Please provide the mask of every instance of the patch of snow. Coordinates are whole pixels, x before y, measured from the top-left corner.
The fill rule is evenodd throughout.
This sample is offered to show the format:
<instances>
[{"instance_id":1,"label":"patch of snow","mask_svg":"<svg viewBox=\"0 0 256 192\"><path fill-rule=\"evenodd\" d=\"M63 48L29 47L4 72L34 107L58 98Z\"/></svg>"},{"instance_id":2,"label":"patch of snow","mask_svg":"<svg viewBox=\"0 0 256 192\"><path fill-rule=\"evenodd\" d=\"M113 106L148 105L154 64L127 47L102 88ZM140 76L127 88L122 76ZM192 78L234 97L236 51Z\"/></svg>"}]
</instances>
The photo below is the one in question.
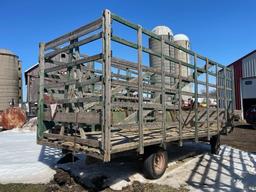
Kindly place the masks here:
<instances>
[{"instance_id":1,"label":"patch of snow","mask_svg":"<svg viewBox=\"0 0 256 192\"><path fill-rule=\"evenodd\" d=\"M218 155L213 155L209 154L209 145L201 144L184 143L184 146L175 150L173 146L168 151L170 162L165 174L159 179L155 180L150 180L146 179L139 172L142 163L136 160L136 155L113 160L109 163L103 163L99 162L94 164L89 165L85 164L86 156L82 154L77 154L78 160L75 162L55 165L61 156L61 151L53 148L42 146L36 144L36 133L28 129L14 129L0 133L0 183L47 183L52 179L55 172L52 168L56 166L70 172L77 179L83 184L89 187L94 187L93 180L98 179L102 181L104 187L108 186L115 190L120 190L135 181L139 181L143 183L156 183L162 185L167 185L178 188L183 185L191 191L256 191L256 154L246 152L227 146L223 145ZM196 151L203 154L194 157L184 161L179 161L184 155L189 154Z\"/></svg>"},{"instance_id":2,"label":"patch of snow","mask_svg":"<svg viewBox=\"0 0 256 192\"><path fill-rule=\"evenodd\" d=\"M85 164L85 156L80 154L79 160L73 163L58 165L61 168L68 171L79 180L79 181L87 186L93 186L92 180L97 177L106 176L103 187L109 186L112 190L120 190L135 181L138 181L142 183L156 183L162 185L168 185L177 188L184 186L191 191L249 191L256 190L256 154L246 152L224 145L221 148L219 155L211 155L209 152L209 145L203 144L196 144L188 143L182 148L178 148L176 152L174 151L169 154L171 161L168 165L166 172L160 179L154 180L145 179L139 172L141 165L138 161L127 158L112 161L109 163L99 163L88 165ZM180 159L185 154L194 150L201 150L202 154L186 160L179 162L172 156L176 155L176 159Z\"/></svg>"},{"instance_id":3,"label":"patch of snow","mask_svg":"<svg viewBox=\"0 0 256 192\"><path fill-rule=\"evenodd\" d=\"M9 183L47 183L54 178L55 171L50 167L54 167L61 154L59 150L47 147L41 146L36 144L36 133L28 129L17 128L12 130L4 131L0 133L0 183L4 184Z\"/></svg>"},{"instance_id":4,"label":"patch of snow","mask_svg":"<svg viewBox=\"0 0 256 192\"><path fill-rule=\"evenodd\" d=\"M173 170L168 170L161 178L157 180L151 181L146 180L145 182L151 182L164 185L167 185L178 188L181 186L185 186L192 191L249 191L256 190L256 155L251 153L245 152L228 146L222 145L219 155L212 155L208 153L203 155L200 155L185 163L178 167ZM138 180L136 178L130 181Z\"/></svg>"}]
</instances>

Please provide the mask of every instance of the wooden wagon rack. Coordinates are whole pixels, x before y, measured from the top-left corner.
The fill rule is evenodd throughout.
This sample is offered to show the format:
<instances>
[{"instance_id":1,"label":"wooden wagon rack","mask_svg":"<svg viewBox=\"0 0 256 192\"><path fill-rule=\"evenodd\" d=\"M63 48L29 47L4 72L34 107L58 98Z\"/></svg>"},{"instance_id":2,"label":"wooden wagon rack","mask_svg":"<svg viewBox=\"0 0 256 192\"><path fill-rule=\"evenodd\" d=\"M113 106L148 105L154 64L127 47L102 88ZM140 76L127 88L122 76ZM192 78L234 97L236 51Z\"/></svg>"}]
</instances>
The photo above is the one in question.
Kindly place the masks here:
<instances>
[{"instance_id":1,"label":"wooden wagon rack","mask_svg":"<svg viewBox=\"0 0 256 192\"><path fill-rule=\"evenodd\" d=\"M209 138L220 133L228 124L232 110L232 71L224 66L214 61L176 44L157 35L110 12L109 10L105 10L100 18L86 25L46 43L40 43L39 59L40 73L38 121L37 136L39 144L75 151L82 151L89 155L107 162L111 160L111 154L132 150L137 150L139 154L143 154L145 147L155 145L165 146L167 142L178 141L182 146L182 140L193 139L197 142L201 138ZM162 48L167 45L184 53L189 56L190 62L184 62L163 53ZM134 31L136 42L127 39L116 34L115 29L118 25ZM136 62L116 55L121 55L118 46L124 46L135 51L137 56ZM144 63L144 54L160 58L162 64L160 69ZM149 48L146 42L150 37L161 42L161 52L156 52ZM185 95L193 98L194 104L190 109L184 109L182 105L182 98ZM167 72L164 65L166 60L176 64L176 73ZM182 65L194 72L189 76L181 76L181 70ZM99 53L91 54L82 50L93 50L96 42L100 45ZM206 101L206 107L199 106L198 99L203 97ZM172 84L166 84L165 77L171 77L176 81ZM189 92L182 89L188 84L192 84L193 90ZM218 104L214 107L210 106L209 99L214 98ZM161 82L153 82L152 75L157 75L161 78ZM199 86L205 87L205 92L199 91ZM65 62L61 59L62 55L68 58ZM210 93L210 89L215 90L214 95Z\"/></svg>"}]
</instances>

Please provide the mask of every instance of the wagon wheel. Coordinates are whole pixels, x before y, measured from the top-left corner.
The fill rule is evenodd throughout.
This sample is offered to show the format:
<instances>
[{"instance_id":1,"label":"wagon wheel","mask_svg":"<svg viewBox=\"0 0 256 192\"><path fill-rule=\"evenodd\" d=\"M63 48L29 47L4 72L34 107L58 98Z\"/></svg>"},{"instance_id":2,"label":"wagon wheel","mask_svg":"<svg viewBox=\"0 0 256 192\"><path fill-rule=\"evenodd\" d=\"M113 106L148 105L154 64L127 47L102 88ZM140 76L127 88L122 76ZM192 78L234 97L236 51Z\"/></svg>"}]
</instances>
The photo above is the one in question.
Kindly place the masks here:
<instances>
[{"instance_id":1,"label":"wagon wheel","mask_svg":"<svg viewBox=\"0 0 256 192\"><path fill-rule=\"evenodd\" d=\"M156 179L161 177L164 173L167 167L168 157L167 153L166 151L162 149L159 149L151 153L147 156L146 157L144 161L144 165L143 169L145 177L149 178L150 179Z\"/></svg>"},{"instance_id":2,"label":"wagon wheel","mask_svg":"<svg viewBox=\"0 0 256 192\"><path fill-rule=\"evenodd\" d=\"M213 136L212 136L210 140L211 149L211 153L214 154L218 154L220 147L220 135L218 134Z\"/></svg>"}]
</instances>

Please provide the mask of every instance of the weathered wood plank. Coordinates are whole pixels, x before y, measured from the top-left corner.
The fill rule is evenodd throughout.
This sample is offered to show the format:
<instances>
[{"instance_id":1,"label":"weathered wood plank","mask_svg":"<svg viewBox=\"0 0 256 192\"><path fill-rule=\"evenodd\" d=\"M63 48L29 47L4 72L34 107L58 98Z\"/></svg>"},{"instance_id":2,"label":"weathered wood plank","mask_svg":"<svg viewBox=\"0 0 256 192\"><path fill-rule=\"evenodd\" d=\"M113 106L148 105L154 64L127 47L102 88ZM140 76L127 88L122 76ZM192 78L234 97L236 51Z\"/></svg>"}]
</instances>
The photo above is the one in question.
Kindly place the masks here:
<instances>
[{"instance_id":1,"label":"weathered wood plank","mask_svg":"<svg viewBox=\"0 0 256 192\"><path fill-rule=\"evenodd\" d=\"M75 136L68 136L57 134L48 133L44 133L43 136L43 137L48 139L53 138L54 138L58 140L65 141L74 142L75 139L75 143L88 146L92 147L97 148L100 146L100 142L98 140L90 139L83 139L79 137Z\"/></svg>"},{"instance_id":2,"label":"weathered wood plank","mask_svg":"<svg viewBox=\"0 0 256 192\"><path fill-rule=\"evenodd\" d=\"M100 28L101 28L102 24L102 18L100 18L96 20L75 30L59 37L51 41L46 43L46 50L57 47L58 46L66 42L68 42L79 37L87 34Z\"/></svg>"},{"instance_id":3,"label":"weathered wood plank","mask_svg":"<svg viewBox=\"0 0 256 192\"><path fill-rule=\"evenodd\" d=\"M138 103L132 102L123 102L119 101L121 102L112 102L112 106L113 108L115 107L132 108L135 110L139 110ZM144 103L143 105L143 109L153 109L160 110L162 109L162 105L158 103ZM176 110L179 108L175 105L176 106L168 106L167 104L166 109L169 110Z\"/></svg>"},{"instance_id":4,"label":"weathered wood plank","mask_svg":"<svg viewBox=\"0 0 256 192\"><path fill-rule=\"evenodd\" d=\"M100 124L100 118L101 120L100 113L94 112L86 112L72 113L56 112L56 113L52 119L51 112L49 111L45 112L44 113L44 120L47 121L65 122L73 123L77 123L94 124Z\"/></svg>"},{"instance_id":5,"label":"weathered wood plank","mask_svg":"<svg viewBox=\"0 0 256 192\"><path fill-rule=\"evenodd\" d=\"M78 88L88 85L94 84L99 82L102 81L102 76L99 76L79 82L79 80L61 81L63 82L54 83L50 83L45 85L46 90L47 89L51 88L64 87L70 85L75 85L76 88Z\"/></svg>"},{"instance_id":6,"label":"weathered wood plank","mask_svg":"<svg viewBox=\"0 0 256 192\"><path fill-rule=\"evenodd\" d=\"M53 67L45 69L45 73L53 72L56 71L67 68L73 67L81 64L86 63L93 61L95 61L101 59L102 59L102 53L99 53L101 54L97 54L86 58L81 59L68 63L63 63L60 65Z\"/></svg>"},{"instance_id":7,"label":"weathered wood plank","mask_svg":"<svg viewBox=\"0 0 256 192\"><path fill-rule=\"evenodd\" d=\"M91 156L101 160L103 160L103 156L100 151L101 150L94 149L96 148L91 148L82 146L78 148L77 146L74 150L74 147L70 146L65 146L60 143L55 143L48 141L50 140L45 139L41 139L37 141L37 144L44 145L55 148L64 149L62 148L72 151L81 152L81 151L85 152L88 156Z\"/></svg>"},{"instance_id":8,"label":"weathered wood plank","mask_svg":"<svg viewBox=\"0 0 256 192\"><path fill-rule=\"evenodd\" d=\"M48 59L53 57L60 53L65 52L76 47L78 47L91 42L99 39L102 38L102 34L100 31L100 33L92 35L91 36L84 39L75 43L71 44L67 46L56 50L49 53L45 54L45 58Z\"/></svg>"}]
</instances>

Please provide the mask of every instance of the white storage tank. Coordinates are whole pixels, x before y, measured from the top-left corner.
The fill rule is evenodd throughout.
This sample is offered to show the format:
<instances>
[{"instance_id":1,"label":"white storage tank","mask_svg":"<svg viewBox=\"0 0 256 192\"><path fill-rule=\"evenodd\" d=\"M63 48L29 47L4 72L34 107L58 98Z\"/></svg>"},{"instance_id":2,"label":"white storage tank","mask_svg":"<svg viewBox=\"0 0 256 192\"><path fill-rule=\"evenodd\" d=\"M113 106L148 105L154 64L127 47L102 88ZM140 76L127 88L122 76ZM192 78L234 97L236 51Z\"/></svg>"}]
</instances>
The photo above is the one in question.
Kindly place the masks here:
<instances>
[{"instance_id":1,"label":"white storage tank","mask_svg":"<svg viewBox=\"0 0 256 192\"><path fill-rule=\"evenodd\" d=\"M178 45L187 49L191 48L190 47L190 45L189 38L184 34L175 34L173 38L173 42ZM179 50L180 49L175 49L174 52L175 58L179 60L184 62L189 63L189 55L183 51ZM181 70L182 76L186 76L190 75L189 72L189 71L188 67L182 66Z\"/></svg>"},{"instance_id":2,"label":"white storage tank","mask_svg":"<svg viewBox=\"0 0 256 192\"><path fill-rule=\"evenodd\" d=\"M173 38L173 42L178 45L187 49L190 49L190 41L187 35L183 34L175 34ZM175 48L174 50L174 54L175 58L183 62L190 63L190 58L189 54L188 54L181 50ZM191 70L191 69L185 66L182 66L181 69L181 75L184 77L188 77L192 75ZM181 90L188 92L192 92L192 85L191 83L187 85ZM183 99L186 100L191 97L187 96L182 96Z\"/></svg>"},{"instance_id":3,"label":"white storage tank","mask_svg":"<svg viewBox=\"0 0 256 192\"><path fill-rule=\"evenodd\" d=\"M165 26L157 26L151 31L154 33L158 35L163 37L164 39L172 41L173 37L173 33L171 29L169 27ZM157 40L153 38L150 38L149 41L149 48L153 50L152 51L159 53L161 53L161 41ZM150 55L150 67L153 67L159 70L161 70L161 58L159 57ZM165 71L169 73L176 73L176 68L174 63L167 60L165 60ZM166 44L165 44L163 48L163 54L169 56L174 57L174 48ZM152 84L157 84L161 85L161 76L159 75L153 75L151 81L152 79ZM170 85L174 83L174 78L168 77L167 78L166 76L165 81L166 86Z\"/></svg>"}]
</instances>

